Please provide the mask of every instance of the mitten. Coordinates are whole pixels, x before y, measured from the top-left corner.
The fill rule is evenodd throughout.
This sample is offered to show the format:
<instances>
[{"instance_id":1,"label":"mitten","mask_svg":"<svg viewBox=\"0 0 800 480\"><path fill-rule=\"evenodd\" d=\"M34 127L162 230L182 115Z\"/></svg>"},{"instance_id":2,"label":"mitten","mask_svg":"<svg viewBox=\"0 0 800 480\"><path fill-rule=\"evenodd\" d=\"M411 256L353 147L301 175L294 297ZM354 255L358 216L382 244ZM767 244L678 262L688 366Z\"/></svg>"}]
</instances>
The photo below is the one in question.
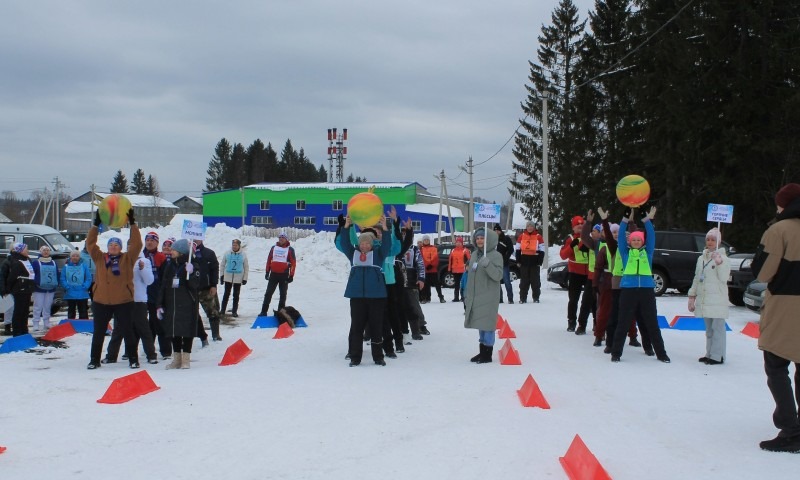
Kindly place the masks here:
<instances>
[{"instance_id":1,"label":"mitten","mask_svg":"<svg viewBox=\"0 0 800 480\"><path fill-rule=\"evenodd\" d=\"M580 240L580 239L576 237L571 241L570 245L573 249L574 248L579 244Z\"/></svg>"},{"instance_id":2,"label":"mitten","mask_svg":"<svg viewBox=\"0 0 800 480\"><path fill-rule=\"evenodd\" d=\"M164 316L164 309L160 307L157 310L157 318L160 320L162 320Z\"/></svg>"},{"instance_id":3,"label":"mitten","mask_svg":"<svg viewBox=\"0 0 800 480\"><path fill-rule=\"evenodd\" d=\"M723 262L722 257L718 251L716 251L712 253L711 257L714 261L716 265L719 265Z\"/></svg>"},{"instance_id":4,"label":"mitten","mask_svg":"<svg viewBox=\"0 0 800 480\"><path fill-rule=\"evenodd\" d=\"M187 263L185 268L186 268L187 273L192 274L194 270L193 264L189 263Z\"/></svg>"},{"instance_id":5,"label":"mitten","mask_svg":"<svg viewBox=\"0 0 800 480\"><path fill-rule=\"evenodd\" d=\"M223 284L224 282L224 276L220 276L220 284Z\"/></svg>"},{"instance_id":6,"label":"mitten","mask_svg":"<svg viewBox=\"0 0 800 480\"><path fill-rule=\"evenodd\" d=\"M291 274L287 279L287 283L292 283L293 281L293 277Z\"/></svg>"},{"instance_id":7,"label":"mitten","mask_svg":"<svg viewBox=\"0 0 800 480\"><path fill-rule=\"evenodd\" d=\"M487 267L490 263L490 261L488 257L483 257L479 262L479 266L483 267Z\"/></svg>"},{"instance_id":8,"label":"mitten","mask_svg":"<svg viewBox=\"0 0 800 480\"><path fill-rule=\"evenodd\" d=\"M247 284L247 280L243 280L242 283L242 285L246 285Z\"/></svg>"},{"instance_id":9,"label":"mitten","mask_svg":"<svg viewBox=\"0 0 800 480\"><path fill-rule=\"evenodd\" d=\"M696 297L689 297L688 300L688 309L690 312L694 312L696 307Z\"/></svg>"},{"instance_id":10,"label":"mitten","mask_svg":"<svg viewBox=\"0 0 800 480\"><path fill-rule=\"evenodd\" d=\"M344 227L345 223L345 218L343 214L339 214L337 218L338 224L340 227Z\"/></svg>"},{"instance_id":11,"label":"mitten","mask_svg":"<svg viewBox=\"0 0 800 480\"><path fill-rule=\"evenodd\" d=\"M128 221L129 224L131 225L135 224L134 211L132 207L127 213Z\"/></svg>"},{"instance_id":12,"label":"mitten","mask_svg":"<svg viewBox=\"0 0 800 480\"><path fill-rule=\"evenodd\" d=\"M94 226L98 227L101 225L102 221L100 216L99 211L96 211L95 217L93 222Z\"/></svg>"}]
</instances>

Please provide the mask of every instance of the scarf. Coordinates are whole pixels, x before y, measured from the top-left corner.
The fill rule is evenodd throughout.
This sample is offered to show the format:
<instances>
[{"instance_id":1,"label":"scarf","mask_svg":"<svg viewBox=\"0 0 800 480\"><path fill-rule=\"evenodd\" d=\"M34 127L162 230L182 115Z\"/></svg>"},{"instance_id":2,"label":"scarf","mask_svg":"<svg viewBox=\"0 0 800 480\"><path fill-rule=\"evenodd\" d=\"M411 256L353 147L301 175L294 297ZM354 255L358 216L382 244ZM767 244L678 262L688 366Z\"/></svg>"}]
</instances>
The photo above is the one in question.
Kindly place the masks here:
<instances>
[{"instance_id":1,"label":"scarf","mask_svg":"<svg viewBox=\"0 0 800 480\"><path fill-rule=\"evenodd\" d=\"M106 254L105 259L105 264L106 268L111 268L112 274L116 276L120 276L121 274L119 263L122 255L113 256Z\"/></svg>"}]
</instances>

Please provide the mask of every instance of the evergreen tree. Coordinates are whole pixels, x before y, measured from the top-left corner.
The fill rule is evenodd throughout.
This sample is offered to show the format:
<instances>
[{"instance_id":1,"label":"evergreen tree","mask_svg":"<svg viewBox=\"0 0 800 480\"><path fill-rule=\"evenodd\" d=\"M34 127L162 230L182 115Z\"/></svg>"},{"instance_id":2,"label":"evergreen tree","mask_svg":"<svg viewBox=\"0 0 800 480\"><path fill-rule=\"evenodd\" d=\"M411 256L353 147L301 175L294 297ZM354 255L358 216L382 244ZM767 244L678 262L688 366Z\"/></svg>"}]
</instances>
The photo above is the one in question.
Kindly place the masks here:
<instances>
[{"instance_id":1,"label":"evergreen tree","mask_svg":"<svg viewBox=\"0 0 800 480\"><path fill-rule=\"evenodd\" d=\"M266 173L266 152L264 144L260 139L257 139L247 148L245 164L246 166L245 170L248 175L247 183L260 183L265 181L267 176Z\"/></svg>"},{"instance_id":2,"label":"evergreen tree","mask_svg":"<svg viewBox=\"0 0 800 480\"><path fill-rule=\"evenodd\" d=\"M280 173L277 154L270 142L268 143L265 152L265 181L272 182L278 182L280 177Z\"/></svg>"},{"instance_id":3,"label":"evergreen tree","mask_svg":"<svg viewBox=\"0 0 800 480\"><path fill-rule=\"evenodd\" d=\"M118 170L113 179L111 187L110 193L120 193L124 194L129 193L128 182L124 174L121 170Z\"/></svg>"},{"instance_id":4,"label":"evergreen tree","mask_svg":"<svg viewBox=\"0 0 800 480\"><path fill-rule=\"evenodd\" d=\"M245 148L241 143L236 143L233 147L230 159L230 168L227 172L226 179L225 188L238 188L249 184L249 175L247 169L247 156Z\"/></svg>"},{"instance_id":5,"label":"evergreen tree","mask_svg":"<svg viewBox=\"0 0 800 480\"><path fill-rule=\"evenodd\" d=\"M298 172L297 173L298 156L292 145L291 140L288 138L281 153L280 158L279 169L281 173L281 181L288 181L286 182L296 181Z\"/></svg>"},{"instance_id":6,"label":"evergreen tree","mask_svg":"<svg viewBox=\"0 0 800 480\"><path fill-rule=\"evenodd\" d=\"M140 168L135 171L133 176L132 183L132 193L139 194L143 195L148 193L147 190L147 180L144 171Z\"/></svg>"},{"instance_id":7,"label":"evergreen tree","mask_svg":"<svg viewBox=\"0 0 800 480\"><path fill-rule=\"evenodd\" d=\"M327 182L328 180L328 173L324 166L324 164L320 164L319 168L317 171L317 181L322 182Z\"/></svg>"},{"instance_id":8,"label":"evergreen tree","mask_svg":"<svg viewBox=\"0 0 800 480\"><path fill-rule=\"evenodd\" d=\"M226 185L228 179L227 170L230 166L231 146L225 138L222 138L215 148L215 153L209 163L207 171L206 187L204 191L216 191L231 187Z\"/></svg>"},{"instance_id":9,"label":"evergreen tree","mask_svg":"<svg viewBox=\"0 0 800 480\"><path fill-rule=\"evenodd\" d=\"M147 181L147 195L160 196L160 188L157 179L153 175L149 175Z\"/></svg>"}]
</instances>

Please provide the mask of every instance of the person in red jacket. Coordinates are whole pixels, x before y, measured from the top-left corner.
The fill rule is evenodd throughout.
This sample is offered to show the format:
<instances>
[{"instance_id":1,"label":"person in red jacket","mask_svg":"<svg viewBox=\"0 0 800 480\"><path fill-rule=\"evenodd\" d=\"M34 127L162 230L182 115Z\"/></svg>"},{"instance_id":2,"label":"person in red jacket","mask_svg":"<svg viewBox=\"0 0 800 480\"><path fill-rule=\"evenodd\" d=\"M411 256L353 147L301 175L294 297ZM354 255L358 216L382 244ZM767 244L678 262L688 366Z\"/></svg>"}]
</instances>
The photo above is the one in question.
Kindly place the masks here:
<instances>
[{"instance_id":1,"label":"person in red jacket","mask_svg":"<svg viewBox=\"0 0 800 480\"><path fill-rule=\"evenodd\" d=\"M588 297L592 295L591 284L588 274L589 250L580 240L580 235L584 222L583 216L574 216L571 221L573 232L566 237L564 244L560 251L560 255L563 260L568 260L568 332L573 332L577 335L582 335L586 333L586 324L588 320L588 315L581 315L583 323L576 328L578 317L578 302L581 297L581 292L585 292L581 301L581 311L592 309Z\"/></svg>"},{"instance_id":2,"label":"person in red jacket","mask_svg":"<svg viewBox=\"0 0 800 480\"><path fill-rule=\"evenodd\" d=\"M440 285L438 271L439 261L438 250L435 245L431 245L429 235L423 236L421 252L425 266L426 273L425 276L425 286L421 294L421 299L420 303L429 303L431 300L431 287L435 287L441 304L445 302Z\"/></svg>"},{"instance_id":3,"label":"person in red jacket","mask_svg":"<svg viewBox=\"0 0 800 480\"><path fill-rule=\"evenodd\" d=\"M452 273L454 277L454 297L453 302L460 302L459 296L461 279L465 271L468 262L470 258L470 251L463 246L463 239L459 237L455 241L455 247L450 253L448 261L448 271Z\"/></svg>"},{"instance_id":4,"label":"person in red jacket","mask_svg":"<svg viewBox=\"0 0 800 480\"><path fill-rule=\"evenodd\" d=\"M265 277L268 281L267 287L259 316L269 316L269 306L276 287L279 289L279 301L278 310L285 308L288 285L293 279L297 262L294 250L290 245L286 233L281 232L278 238L278 242L270 250L266 264L266 272Z\"/></svg>"}]
</instances>

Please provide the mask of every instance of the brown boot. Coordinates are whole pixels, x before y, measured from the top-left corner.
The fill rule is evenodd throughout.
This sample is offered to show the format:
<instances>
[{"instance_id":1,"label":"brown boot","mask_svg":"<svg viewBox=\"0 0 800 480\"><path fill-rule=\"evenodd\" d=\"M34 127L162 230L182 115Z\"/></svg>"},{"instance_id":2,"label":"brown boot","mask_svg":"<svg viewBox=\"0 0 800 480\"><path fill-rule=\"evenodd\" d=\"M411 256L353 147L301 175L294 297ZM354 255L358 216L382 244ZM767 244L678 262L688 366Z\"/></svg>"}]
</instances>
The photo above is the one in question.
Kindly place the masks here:
<instances>
[{"instance_id":1,"label":"brown boot","mask_svg":"<svg viewBox=\"0 0 800 480\"><path fill-rule=\"evenodd\" d=\"M166 365L166 369L178 369L182 368L182 364L181 361L182 357L180 352L174 352L172 361L170 364Z\"/></svg>"},{"instance_id":2,"label":"brown boot","mask_svg":"<svg viewBox=\"0 0 800 480\"><path fill-rule=\"evenodd\" d=\"M181 364L180 368L183 369L189 369L190 367L190 353L186 352L181 352Z\"/></svg>"}]
</instances>

